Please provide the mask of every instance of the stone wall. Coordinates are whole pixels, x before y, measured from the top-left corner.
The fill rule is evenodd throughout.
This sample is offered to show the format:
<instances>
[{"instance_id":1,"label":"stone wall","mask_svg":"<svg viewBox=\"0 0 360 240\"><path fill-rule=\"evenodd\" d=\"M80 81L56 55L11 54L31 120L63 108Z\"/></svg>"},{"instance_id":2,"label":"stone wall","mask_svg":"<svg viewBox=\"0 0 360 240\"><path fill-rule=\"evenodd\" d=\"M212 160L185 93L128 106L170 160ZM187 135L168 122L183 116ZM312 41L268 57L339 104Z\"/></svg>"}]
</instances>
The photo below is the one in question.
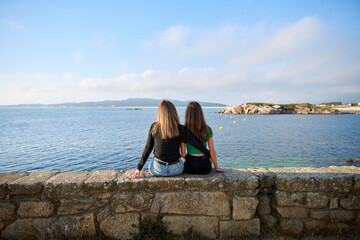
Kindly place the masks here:
<instances>
[{"instance_id":1,"label":"stone wall","mask_svg":"<svg viewBox=\"0 0 360 240\"><path fill-rule=\"evenodd\" d=\"M164 178L153 177L146 171L142 173L142 178L134 180L129 179L134 170L125 172L121 171L71 172L0 173L0 225L1 237L5 239L75 239L100 238L126 239L131 237L130 233L137 232L137 228L132 225L139 223L139 219L152 219L160 214L170 230L177 234L184 234L189 228L210 239L226 239L232 237L259 235L262 228L268 227L280 229L284 234L300 234L321 231L350 231L360 227L360 167L330 167L325 168L271 168L267 170L260 168L230 170L226 173L211 173L205 176L189 175L184 174L178 177Z\"/></svg>"}]
</instances>

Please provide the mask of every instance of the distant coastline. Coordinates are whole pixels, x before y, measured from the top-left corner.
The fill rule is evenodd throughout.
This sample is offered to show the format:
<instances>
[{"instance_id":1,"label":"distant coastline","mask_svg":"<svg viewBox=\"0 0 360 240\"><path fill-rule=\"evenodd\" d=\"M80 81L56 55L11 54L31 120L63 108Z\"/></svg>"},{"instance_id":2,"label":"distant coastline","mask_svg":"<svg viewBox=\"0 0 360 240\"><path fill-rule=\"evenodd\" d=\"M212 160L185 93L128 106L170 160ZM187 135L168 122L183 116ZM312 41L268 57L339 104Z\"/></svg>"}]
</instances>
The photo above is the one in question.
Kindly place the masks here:
<instances>
[{"instance_id":1,"label":"distant coastline","mask_svg":"<svg viewBox=\"0 0 360 240\"><path fill-rule=\"evenodd\" d=\"M89 102L70 102L54 104L29 104L7 105L0 105L0 107L6 107L27 108L82 108L80 107L87 108L105 107L108 108L151 108L158 107L162 100L157 99L145 98L130 98L123 100L112 100ZM225 104L209 102L200 102L199 100L200 105L204 107L212 107L216 108L221 107L226 107ZM186 101L174 100L169 100L177 107L186 107L191 100Z\"/></svg>"}]
</instances>

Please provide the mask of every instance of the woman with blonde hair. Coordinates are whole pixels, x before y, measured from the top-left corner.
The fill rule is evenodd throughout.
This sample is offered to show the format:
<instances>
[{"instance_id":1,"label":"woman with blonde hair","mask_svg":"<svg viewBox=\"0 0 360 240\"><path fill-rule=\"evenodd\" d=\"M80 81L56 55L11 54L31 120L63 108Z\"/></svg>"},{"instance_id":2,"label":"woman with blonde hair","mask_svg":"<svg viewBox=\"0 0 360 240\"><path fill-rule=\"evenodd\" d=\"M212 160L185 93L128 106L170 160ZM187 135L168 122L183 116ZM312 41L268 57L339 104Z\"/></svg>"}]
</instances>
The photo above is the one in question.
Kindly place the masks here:
<instances>
[{"instance_id":1,"label":"woman with blonde hair","mask_svg":"<svg viewBox=\"0 0 360 240\"><path fill-rule=\"evenodd\" d=\"M184 172L191 174L207 174L211 172L213 162L216 172L226 172L226 170L218 167L216 154L214 144L213 138L213 134L212 130L206 123L202 109L199 103L193 101L188 104L185 114L185 121L184 125L197 140L199 140L206 148L206 144L208 144L210 152L210 158L201 151L200 151L198 147L193 145L189 142L186 143L187 154L185 154L185 142L181 142L181 151L182 157L186 159L184 167Z\"/></svg>"},{"instance_id":2,"label":"woman with blonde hair","mask_svg":"<svg viewBox=\"0 0 360 240\"><path fill-rule=\"evenodd\" d=\"M150 173L156 176L173 176L181 174L184 169L184 164L179 151L181 141L185 141L190 143L204 153L205 155L210 156L209 150L195 138L189 132L183 125L179 124L179 118L175 106L170 101L164 100L160 103L157 113L157 121L152 124L149 131L147 142L142 155L135 172L132 176L133 179L139 177L142 169L150 154L154 147L154 157L149 166Z\"/></svg>"}]
</instances>

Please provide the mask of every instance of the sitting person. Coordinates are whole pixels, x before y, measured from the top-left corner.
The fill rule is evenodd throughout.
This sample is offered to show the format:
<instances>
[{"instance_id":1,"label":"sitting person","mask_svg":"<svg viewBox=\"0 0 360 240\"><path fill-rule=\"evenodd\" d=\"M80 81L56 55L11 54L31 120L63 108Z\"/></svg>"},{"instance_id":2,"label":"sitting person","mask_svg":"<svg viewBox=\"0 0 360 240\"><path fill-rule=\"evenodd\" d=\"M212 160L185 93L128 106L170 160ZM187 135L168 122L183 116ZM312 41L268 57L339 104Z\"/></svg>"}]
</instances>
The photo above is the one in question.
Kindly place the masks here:
<instances>
[{"instance_id":1,"label":"sitting person","mask_svg":"<svg viewBox=\"0 0 360 240\"><path fill-rule=\"evenodd\" d=\"M202 109L199 103L195 102L190 102L187 107L185 114L185 126L195 138L196 138L202 143L204 147L208 144L211 156L206 155L190 142L186 142L187 155L185 152L185 143L183 140L181 143L181 151L182 157L186 159L184 166L184 172L191 174L207 174L211 172L213 162L216 172L226 172L226 170L218 167L216 154L214 145L212 129L207 125L204 117Z\"/></svg>"},{"instance_id":2,"label":"sitting person","mask_svg":"<svg viewBox=\"0 0 360 240\"><path fill-rule=\"evenodd\" d=\"M146 145L141 158L138 164L137 169L134 173L131 178L134 179L140 176L141 171L151 152L154 147L154 158L151 162L149 168L150 173L155 176L173 176L181 174L184 169L184 164L179 152L180 145L181 141L185 141L191 144L200 150L206 156L210 156L209 150L195 138L190 133L183 125L179 124L179 118L175 106L169 101L163 100L160 104L157 113L157 121L152 124L149 131Z\"/></svg>"}]
</instances>

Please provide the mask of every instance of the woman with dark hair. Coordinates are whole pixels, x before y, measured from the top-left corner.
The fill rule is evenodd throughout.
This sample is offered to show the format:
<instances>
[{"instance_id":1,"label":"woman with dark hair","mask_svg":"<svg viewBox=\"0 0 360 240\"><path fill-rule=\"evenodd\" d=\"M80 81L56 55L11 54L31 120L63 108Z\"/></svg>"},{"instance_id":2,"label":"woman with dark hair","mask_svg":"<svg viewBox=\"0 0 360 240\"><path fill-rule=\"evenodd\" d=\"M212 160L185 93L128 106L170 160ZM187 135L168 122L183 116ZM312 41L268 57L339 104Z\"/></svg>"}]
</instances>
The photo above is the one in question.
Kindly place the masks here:
<instances>
[{"instance_id":1,"label":"woman with dark hair","mask_svg":"<svg viewBox=\"0 0 360 240\"><path fill-rule=\"evenodd\" d=\"M214 144L213 138L213 134L212 130L206 123L202 109L199 103L193 101L188 104L185 114L185 126L190 132L194 137L202 143L205 148L207 143L208 144L211 156L206 155L190 142L186 142L187 155L185 152L185 142L181 142L181 151L182 157L186 159L184 166L184 172L191 174L207 174L211 172L212 164L213 162L216 172L226 172L226 170L218 167L216 154Z\"/></svg>"},{"instance_id":2,"label":"woman with dark hair","mask_svg":"<svg viewBox=\"0 0 360 240\"><path fill-rule=\"evenodd\" d=\"M148 139L141 158L138 164L137 169L131 178L135 179L140 176L141 171L151 152L154 147L154 158L151 162L149 168L150 173L156 176L173 176L181 174L184 169L184 164L179 151L181 141L185 141L188 142L200 150L205 156L210 156L209 150L195 138L189 132L183 125L179 124L179 118L175 106L170 101L164 100L160 104L157 113L157 120L151 126L148 135Z\"/></svg>"}]
</instances>

